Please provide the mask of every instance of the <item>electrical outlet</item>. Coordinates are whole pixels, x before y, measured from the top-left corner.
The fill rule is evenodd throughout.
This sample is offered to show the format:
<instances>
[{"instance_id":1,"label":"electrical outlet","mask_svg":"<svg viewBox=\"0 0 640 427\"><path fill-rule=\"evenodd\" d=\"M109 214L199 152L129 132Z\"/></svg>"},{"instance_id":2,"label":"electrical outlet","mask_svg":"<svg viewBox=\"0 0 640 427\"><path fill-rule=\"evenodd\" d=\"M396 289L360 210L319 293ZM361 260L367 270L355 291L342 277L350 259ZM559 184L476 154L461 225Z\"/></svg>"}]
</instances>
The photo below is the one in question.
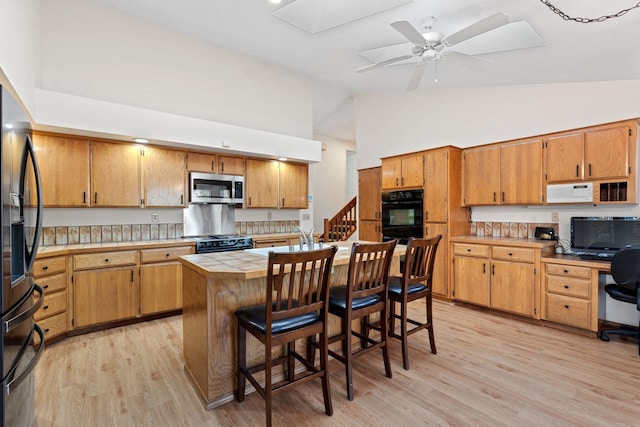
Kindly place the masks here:
<instances>
[{"instance_id":1,"label":"electrical outlet","mask_svg":"<svg viewBox=\"0 0 640 427\"><path fill-rule=\"evenodd\" d=\"M272 220L272 212L267 212L267 220Z\"/></svg>"},{"instance_id":2,"label":"electrical outlet","mask_svg":"<svg viewBox=\"0 0 640 427\"><path fill-rule=\"evenodd\" d=\"M558 223L559 221L559 213L557 212L552 212L551 215L551 221L555 223Z\"/></svg>"},{"instance_id":3,"label":"electrical outlet","mask_svg":"<svg viewBox=\"0 0 640 427\"><path fill-rule=\"evenodd\" d=\"M308 220L310 219L310 215L308 214L303 214L302 217L303 220Z\"/></svg>"},{"instance_id":4,"label":"electrical outlet","mask_svg":"<svg viewBox=\"0 0 640 427\"><path fill-rule=\"evenodd\" d=\"M157 213L152 213L151 216L151 221L154 222L159 222L159 214Z\"/></svg>"}]
</instances>

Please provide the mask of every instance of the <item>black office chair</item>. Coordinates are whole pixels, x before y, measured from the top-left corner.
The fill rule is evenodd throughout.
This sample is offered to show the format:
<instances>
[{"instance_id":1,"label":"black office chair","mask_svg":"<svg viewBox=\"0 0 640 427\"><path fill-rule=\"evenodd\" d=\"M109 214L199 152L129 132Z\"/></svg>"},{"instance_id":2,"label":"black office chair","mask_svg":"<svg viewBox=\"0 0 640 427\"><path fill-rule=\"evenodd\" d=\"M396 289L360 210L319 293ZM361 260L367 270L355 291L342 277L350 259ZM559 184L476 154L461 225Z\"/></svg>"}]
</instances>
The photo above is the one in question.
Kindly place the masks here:
<instances>
[{"instance_id":1,"label":"black office chair","mask_svg":"<svg viewBox=\"0 0 640 427\"><path fill-rule=\"evenodd\" d=\"M608 295L614 299L625 302L635 304L638 311L640 311L640 245L632 245L619 250L614 256L611 263L611 274L616 284L609 284L605 286L605 290ZM622 326L618 329L605 330L601 331L601 340L605 341L609 341L611 334L629 336L638 339L639 337L640 323L638 328L626 326ZM640 340L639 338L638 349L640 356Z\"/></svg>"}]
</instances>

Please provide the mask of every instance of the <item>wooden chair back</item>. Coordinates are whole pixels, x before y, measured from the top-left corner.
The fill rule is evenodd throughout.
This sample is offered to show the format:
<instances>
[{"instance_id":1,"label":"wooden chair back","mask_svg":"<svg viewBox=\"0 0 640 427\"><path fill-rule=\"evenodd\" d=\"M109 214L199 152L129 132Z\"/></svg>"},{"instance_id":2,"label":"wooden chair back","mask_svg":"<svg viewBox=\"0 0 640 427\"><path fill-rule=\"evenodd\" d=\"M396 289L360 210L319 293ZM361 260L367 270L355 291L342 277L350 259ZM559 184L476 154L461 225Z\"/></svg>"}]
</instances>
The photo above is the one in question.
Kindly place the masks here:
<instances>
[{"instance_id":1,"label":"wooden chair back","mask_svg":"<svg viewBox=\"0 0 640 427\"><path fill-rule=\"evenodd\" d=\"M384 291L388 283L390 265L396 244L396 240L382 243L354 243L352 247L348 272L347 287L347 307L351 306L351 300L378 294Z\"/></svg>"},{"instance_id":2,"label":"wooden chair back","mask_svg":"<svg viewBox=\"0 0 640 427\"><path fill-rule=\"evenodd\" d=\"M432 280L434 264L438 245L442 237L440 234L431 238L410 238L407 245L404 266L402 276L402 292L406 293L409 285L413 284L424 283L430 290Z\"/></svg>"}]
</instances>

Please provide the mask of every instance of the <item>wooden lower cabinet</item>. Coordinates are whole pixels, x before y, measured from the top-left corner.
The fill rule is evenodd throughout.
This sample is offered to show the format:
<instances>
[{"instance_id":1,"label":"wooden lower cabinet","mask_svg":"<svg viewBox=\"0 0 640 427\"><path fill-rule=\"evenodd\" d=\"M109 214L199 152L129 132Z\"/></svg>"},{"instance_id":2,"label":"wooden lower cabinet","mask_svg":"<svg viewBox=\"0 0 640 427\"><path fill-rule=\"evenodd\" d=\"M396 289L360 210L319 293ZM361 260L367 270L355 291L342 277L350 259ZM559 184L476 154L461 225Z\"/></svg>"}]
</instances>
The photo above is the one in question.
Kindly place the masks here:
<instances>
[{"instance_id":1,"label":"wooden lower cabinet","mask_svg":"<svg viewBox=\"0 0 640 427\"><path fill-rule=\"evenodd\" d=\"M541 319L540 298L540 266L542 256L551 254L554 250L554 243L522 242L519 247L508 241L504 241L478 238L476 243L471 243L476 239L470 238L452 239L453 263L454 299L537 319Z\"/></svg>"},{"instance_id":2,"label":"wooden lower cabinet","mask_svg":"<svg viewBox=\"0 0 640 427\"><path fill-rule=\"evenodd\" d=\"M182 309L182 279L181 266L176 257L193 253L193 247L178 247L140 250L141 263L140 272L140 310L141 316Z\"/></svg>"},{"instance_id":3,"label":"wooden lower cabinet","mask_svg":"<svg viewBox=\"0 0 640 427\"><path fill-rule=\"evenodd\" d=\"M114 321L137 317L140 313L140 289L137 266L130 266L74 272L74 306L75 310L74 321L74 327L84 327Z\"/></svg>"},{"instance_id":4,"label":"wooden lower cabinet","mask_svg":"<svg viewBox=\"0 0 640 427\"><path fill-rule=\"evenodd\" d=\"M360 220L358 233L359 237L359 240L377 242L382 242L381 220Z\"/></svg>"},{"instance_id":5,"label":"wooden lower cabinet","mask_svg":"<svg viewBox=\"0 0 640 427\"><path fill-rule=\"evenodd\" d=\"M68 328L68 310L69 304L68 299L69 295L68 291L67 256L57 256L55 257L45 258L36 260L33 270L34 277L34 281L42 287L44 291L44 300L43 304L35 314L34 319L41 327L44 333L45 341L63 334L67 332ZM34 338L36 344L40 342L37 334Z\"/></svg>"}]
</instances>

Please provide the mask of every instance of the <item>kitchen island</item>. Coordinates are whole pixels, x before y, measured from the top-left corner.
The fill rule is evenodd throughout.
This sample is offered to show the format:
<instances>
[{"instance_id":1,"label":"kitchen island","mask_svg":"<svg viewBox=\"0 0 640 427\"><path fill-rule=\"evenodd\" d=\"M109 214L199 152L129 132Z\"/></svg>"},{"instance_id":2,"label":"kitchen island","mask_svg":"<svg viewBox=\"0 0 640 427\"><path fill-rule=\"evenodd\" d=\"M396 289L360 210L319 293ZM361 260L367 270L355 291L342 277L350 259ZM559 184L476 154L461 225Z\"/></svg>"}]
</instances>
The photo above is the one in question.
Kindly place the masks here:
<instances>
[{"instance_id":1,"label":"kitchen island","mask_svg":"<svg viewBox=\"0 0 640 427\"><path fill-rule=\"evenodd\" d=\"M267 255L255 250L184 255L178 259L182 264L183 302L183 349L185 361L184 369L197 394L207 409L211 409L233 400L236 387L236 327L233 313L239 308L264 303L266 292ZM331 287L346 283L351 242L335 243L339 248L335 255L331 278ZM247 341L248 364L263 358L264 348L256 339ZM397 244L391 266L391 274L399 274L400 255L404 255L406 246ZM338 317L330 316L330 335L338 333L340 325Z\"/></svg>"}]
</instances>

